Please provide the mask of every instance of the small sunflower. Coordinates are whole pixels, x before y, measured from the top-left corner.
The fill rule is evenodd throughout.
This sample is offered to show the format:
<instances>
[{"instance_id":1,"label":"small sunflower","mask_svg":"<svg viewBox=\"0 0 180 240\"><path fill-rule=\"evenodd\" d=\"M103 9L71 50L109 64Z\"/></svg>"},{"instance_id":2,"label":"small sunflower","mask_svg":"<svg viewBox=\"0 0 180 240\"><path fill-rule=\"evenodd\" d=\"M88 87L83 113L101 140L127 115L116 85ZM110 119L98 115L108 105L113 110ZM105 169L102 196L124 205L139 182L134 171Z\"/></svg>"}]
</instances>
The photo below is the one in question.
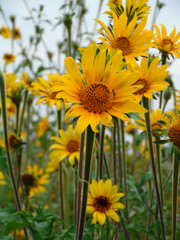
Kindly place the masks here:
<instances>
[{"instance_id":1,"label":"small sunflower","mask_svg":"<svg viewBox=\"0 0 180 240\"><path fill-rule=\"evenodd\" d=\"M135 15L137 15L137 18L138 20L145 16L149 14L151 6L147 6L147 4L148 0L126 0L126 2L125 7L122 1L123 0L118 0L120 1L109 1L108 7L109 6L111 11L109 11L105 12L111 16L112 16L112 11L119 17L124 11L125 9L129 21L132 20Z\"/></svg>"},{"instance_id":2,"label":"small sunflower","mask_svg":"<svg viewBox=\"0 0 180 240\"><path fill-rule=\"evenodd\" d=\"M128 117L123 113L134 112L146 112L146 110L134 101L134 97L133 93L136 91L136 87L131 85L137 81L139 77L139 73L131 73L125 70L120 70L124 65L123 59L121 55L116 55L112 56L106 66L106 51L104 50L100 52L96 55L97 46L92 42L83 52L81 63L83 73L80 72L76 63L70 56L65 59L65 66L70 78L66 78L66 83L62 97L65 102L72 103L74 104L67 112L65 116L65 121L68 121L70 117L78 117L76 129L77 128L80 134L90 125L94 132L98 132L96 126L100 123L107 126L113 126L112 115L125 121Z\"/></svg>"},{"instance_id":3,"label":"small sunflower","mask_svg":"<svg viewBox=\"0 0 180 240\"><path fill-rule=\"evenodd\" d=\"M7 72L5 72L4 75L6 82L6 89L7 97L10 97L11 99L12 95L12 91L16 91L21 85L21 83L16 81L17 80L17 76L12 73L11 74L7 74Z\"/></svg>"},{"instance_id":4,"label":"small sunflower","mask_svg":"<svg viewBox=\"0 0 180 240\"><path fill-rule=\"evenodd\" d=\"M31 91L33 89L32 84L32 82L29 77L27 73L25 72L23 72L23 74L20 79L21 82L24 88L25 88L29 91Z\"/></svg>"},{"instance_id":5,"label":"small sunflower","mask_svg":"<svg viewBox=\"0 0 180 240\"><path fill-rule=\"evenodd\" d=\"M106 33L106 34L101 30L97 30L104 36L99 38L105 44L108 49L108 50L117 49L121 50L123 56L126 60L128 62L132 61L135 62L135 58L139 57L140 56L148 56L148 53L146 51L151 45L151 40L153 36L152 32L143 28L145 27L147 20L147 16L143 17L141 21L140 21L137 26L137 18L136 14L132 20L131 20L129 24L128 23L128 19L126 14L126 10L118 17L113 11L112 13L114 22L113 23L112 32L110 31L102 21L95 19L99 23Z\"/></svg>"},{"instance_id":6,"label":"small sunflower","mask_svg":"<svg viewBox=\"0 0 180 240\"><path fill-rule=\"evenodd\" d=\"M12 150L18 148L22 145L22 141L20 137L19 137L14 133L9 133L8 139L9 143L9 149Z\"/></svg>"},{"instance_id":7,"label":"small sunflower","mask_svg":"<svg viewBox=\"0 0 180 240\"><path fill-rule=\"evenodd\" d=\"M76 157L77 160L79 160L79 156L80 140L80 135L75 128L74 133L73 131L73 126L71 125L69 125L68 129L68 133L67 133L63 130L59 130L59 137L54 136L50 138L55 141L59 144L53 144L50 148L50 150L54 149L53 150L49 155L50 159L52 159L56 158L56 161L59 162L63 160L64 158L68 157L68 159L71 165L73 165Z\"/></svg>"},{"instance_id":8,"label":"small sunflower","mask_svg":"<svg viewBox=\"0 0 180 240\"><path fill-rule=\"evenodd\" d=\"M16 240L23 240L25 238L25 234L23 229L19 229L15 230L12 234L13 238L14 236Z\"/></svg>"},{"instance_id":9,"label":"small sunflower","mask_svg":"<svg viewBox=\"0 0 180 240\"><path fill-rule=\"evenodd\" d=\"M46 171L49 172L54 172L58 170L59 168L59 160L58 162L56 158L51 158L49 162L48 160Z\"/></svg>"},{"instance_id":10,"label":"small sunflower","mask_svg":"<svg viewBox=\"0 0 180 240\"><path fill-rule=\"evenodd\" d=\"M153 133L156 135L158 133L158 129L162 130L166 128L166 126L165 125L160 123L162 121L166 124L168 121L168 116L167 118L166 113L161 113L161 109L156 109L158 110L152 110L150 117L151 126L151 130L157 130L157 132ZM145 117L143 114L139 114L139 116L141 119L142 120L138 119L135 119L136 124L137 122L136 128L143 130L147 131L146 130L146 126Z\"/></svg>"},{"instance_id":11,"label":"small sunflower","mask_svg":"<svg viewBox=\"0 0 180 240\"><path fill-rule=\"evenodd\" d=\"M2 171L0 171L0 185L6 185L8 183L5 181L5 177Z\"/></svg>"},{"instance_id":12,"label":"small sunflower","mask_svg":"<svg viewBox=\"0 0 180 240\"><path fill-rule=\"evenodd\" d=\"M39 122L38 125L37 134L37 138L39 138L44 135L45 131L48 129L49 125L48 117L45 117L41 119L43 120Z\"/></svg>"},{"instance_id":13,"label":"small sunflower","mask_svg":"<svg viewBox=\"0 0 180 240\"><path fill-rule=\"evenodd\" d=\"M4 59L6 65L7 65L12 62L15 62L15 58L17 58L12 54L5 53L3 56L3 60Z\"/></svg>"},{"instance_id":14,"label":"small sunflower","mask_svg":"<svg viewBox=\"0 0 180 240\"><path fill-rule=\"evenodd\" d=\"M6 39L10 38L12 34L10 28L3 25L0 29L0 34Z\"/></svg>"},{"instance_id":15,"label":"small sunflower","mask_svg":"<svg viewBox=\"0 0 180 240\"><path fill-rule=\"evenodd\" d=\"M168 37L167 32L167 31L164 25L162 23L161 26L161 33L160 30L157 26L158 25L153 24L155 28L156 32L156 38L155 36L153 37L154 43L153 47L157 48L158 49L163 52L168 53L177 57L178 58L180 58L180 43L179 41L180 37L180 33L179 31L176 36L176 29L175 26L173 30Z\"/></svg>"},{"instance_id":16,"label":"small sunflower","mask_svg":"<svg viewBox=\"0 0 180 240\"><path fill-rule=\"evenodd\" d=\"M113 180L109 179L104 182L103 182L102 178L99 182L96 182L93 178L92 183L89 187L90 192L88 195L86 212L90 214L94 213L93 214L93 218L91 223L94 224L98 222L99 222L100 225L104 225L104 224L106 220L106 215L109 219L109 220L113 219L114 221L119 222L120 221L119 217L116 212L120 209L124 209L124 205L122 203L118 202L119 199L125 195L122 193L117 193L118 189L117 185L112 185L112 181Z\"/></svg>"},{"instance_id":17,"label":"small sunflower","mask_svg":"<svg viewBox=\"0 0 180 240\"><path fill-rule=\"evenodd\" d=\"M154 59L148 67L148 59L146 58L142 58L140 66L136 63L132 65L130 64L128 64L128 69L132 71L138 71L140 74L140 78L133 84L136 85L140 85L143 87L142 88L134 93L136 97L138 102L140 102L143 96L150 99L153 99L153 97L152 93L154 92L161 91L166 89L166 86L169 86L169 83L163 80L167 77L168 73L166 70L168 66L166 65L165 65L158 67L159 62L159 58L158 57Z\"/></svg>"},{"instance_id":18,"label":"small sunflower","mask_svg":"<svg viewBox=\"0 0 180 240\"><path fill-rule=\"evenodd\" d=\"M136 124L132 121L130 119L126 122L128 123L125 125L125 131L130 134L133 134L136 128Z\"/></svg>"},{"instance_id":19,"label":"small sunflower","mask_svg":"<svg viewBox=\"0 0 180 240\"><path fill-rule=\"evenodd\" d=\"M168 130L168 135L172 143L179 149L180 149L180 112L176 113L171 114L172 117L166 125Z\"/></svg>"},{"instance_id":20,"label":"small sunflower","mask_svg":"<svg viewBox=\"0 0 180 240\"><path fill-rule=\"evenodd\" d=\"M39 168L37 164L33 165L34 166L28 165L27 168L28 172L23 175L22 176L22 180L24 185L28 190L28 194L30 197L35 195L39 195L41 191L42 192L46 192L46 189L44 185L49 183L49 179L50 175L46 173L45 172L43 168Z\"/></svg>"},{"instance_id":21,"label":"small sunflower","mask_svg":"<svg viewBox=\"0 0 180 240\"><path fill-rule=\"evenodd\" d=\"M42 78L38 78L37 81L32 83L33 90L33 94L36 95L38 95L40 98L36 101L36 105L40 103L40 102L43 104L49 104L50 108L51 107L54 105L56 105L58 111L59 109L60 111L62 103L61 96L60 97L61 90L60 91L58 87L58 93L57 91L51 92L51 89L56 86L60 87L60 90L61 88L63 83L62 80L61 76L60 76L56 73L52 75L51 74L47 74L48 78L48 81L47 81Z\"/></svg>"},{"instance_id":22,"label":"small sunflower","mask_svg":"<svg viewBox=\"0 0 180 240\"><path fill-rule=\"evenodd\" d=\"M16 39L17 39L21 38L21 34L19 28L16 28L16 26L13 30L13 38Z\"/></svg>"}]
</instances>

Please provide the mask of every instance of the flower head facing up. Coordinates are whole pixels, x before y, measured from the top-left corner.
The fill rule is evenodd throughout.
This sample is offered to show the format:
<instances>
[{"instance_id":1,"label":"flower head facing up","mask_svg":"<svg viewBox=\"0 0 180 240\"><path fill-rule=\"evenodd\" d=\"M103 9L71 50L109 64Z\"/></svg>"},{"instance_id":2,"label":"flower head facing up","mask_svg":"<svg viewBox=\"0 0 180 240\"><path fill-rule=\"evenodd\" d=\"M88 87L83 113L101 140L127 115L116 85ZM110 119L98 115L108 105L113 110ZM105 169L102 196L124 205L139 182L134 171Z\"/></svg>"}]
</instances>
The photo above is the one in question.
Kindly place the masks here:
<instances>
[{"instance_id":1,"label":"flower head facing up","mask_svg":"<svg viewBox=\"0 0 180 240\"><path fill-rule=\"evenodd\" d=\"M113 126L112 115L123 120L127 119L125 113L132 112L143 112L147 111L134 101L135 99L133 93L140 87L132 86L133 83L137 81L139 77L138 73L132 73L126 70L120 70L124 65L122 55L118 54L111 57L106 66L106 51L102 50L96 55L97 46L93 42L83 51L81 63L83 73L80 72L76 63L71 57L65 58L65 65L68 75L62 96L65 102L72 103L74 104L67 112L65 116L65 121L68 121L70 117L79 117L77 123L76 127L79 133L82 133L89 124L94 132L98 132L96 126L100 123L107 126Z\"/></svg>"},{"instance_id":2,"label":"flower head facing up","mask_svg":"<svg viewBox=\"0 0 180 240\"><path fill-rule=\"evenodd\" d=\"M7 97L11 98L12 96L12 92L18 90L18 89L21 85L21 83L16 81L17 80L17 76L12 73L11 74L7 74L7 72L4 73L4 74L6 82L6 91Z\"/></svg>"},{"instance_id":3,"label":"flower head facing up","mask_svg":"<svg viewBox=\"0 0 180 240\"><path fill-rule=\"evenodd\" d=\"M25 88L29 91L31 91L33 89L32 82L29 77L27 73L25 72L23 72L23 74L20 79L21 82L24 88Z\"/></svg>"},{"instance_id":4,"label":"flower head facing up","mask_svg":"<svg viewBox=\"0 0 180 240\"><path fill-rule=\"evenodd\" d=\"M39 168L37 164L33 165L34 166L28 165L27 168L28 172L22 175L22 180L24 185L28 190L28 195L30 196L39 195L41 191L42 192L46 192L46 187L45 189L44 185L49 183L49 174L45 173L43 168Z\"/></svg>"},{"instance_id":5,"label":"flower head facing up","mask_svg":"<svg viewBox=\"0 0 180 240\"><path fill-rule=\"evenodd\" d=\"M139 85L143 87L134 93L136 97L138 102L141 101L141 100L143 96L150 99L153 99L153 97L152 93L155 92L165 90L169 83L163 80L167 77L168 73L168 71L166 71L167 67L167 65L165 65L158 67L159 62L159 58L155 58L148 67L148 59L146 58L142 58L140 66L137 63L132 65L130 64L128 64L128 69L132 71L138 71L140 74L140 78L133 84L135 85Z\"/></svg>"},{"instance_id":6,"label":"flower head facing up","mask_svg":"<svg viewBox=\"0 0 180 240\"><path fill-rule=\"evenodd\" d=\"M167 32L167 31L164 25L162 23L161 26L161 33L160 30L157 26L158 25L153 24L155 28L156 32L156 38L155 36L153 37L154 43L154 45L153 46L163 52L165 52L175 56L178 58L180 58L180 41L179 43L180 35L180 31L176 36L176 30L175 26L173 30L168 37Z\"/></svg>"},{"instance_id":7,"label":"flower head facing up","mask_svg":"<svg viewBox=\"0 0 180 240\"><path fill-rule=\"evenodd\" d=\"M17 58L12 54L5 53L3 56L3 60L4 59L6 65L7 65L12 62L15 62L15 58Z\"/></svg>"},{"instance_id":8,"label":"flower head facing up","mask_svg":"<svg viewBox=\"0 0 180 240\"><path fill-rule=\"evenodd\" d=\"M6 39L10 38L12 34L10 28L5 26L2 26L0 29L0 34Z\"/></svg>"},{"instance_id":9,"label":"flower head facing up","mask_svg":"<svg viewBox=\"0 0 180 240\"><path fill-rule=\"evenodd\" d=\"M125 10L119 17L113 12L112 11L113 19L113 23L112 32L108 29L102 21L98 20L96 20L101 26L105 32L105 33L101 30L97 30L104 36L99 38L99 39L103 41L103 42L109 50L116 49L118 49L122 51L122 55L126 60L128 62L132 61L135 62L135 58L139 57L140 56L148 56L147 52L145 52L151 45L151 40L153 35L151 31L145 30L144 31L145 24L146 26L147 17L145 17L140 21L138 25L137 24L137 18L136 14L132 20L131 20L129 24L128 23L128 19Z\"/></svg>"},{"instance_id":10,"label":"flower head facing up","mask_svg":"<svg viewBox=\"0 0 180 240\"><path fill-rule=\"evenodd\" d=\"M61 137L54 137L56 136L51 137L51 139L56 141L59 144L54 144L49 148L54 150L49 154L51 161L50 168L52 165L56 165L52 162L54 162L54 159L58 162L62 161L64 158L68 157L69 162L72 166L74 164L75 158L78 160L79 160L79 156L80 140L80 135L75 128L74 133L73 131L73 126L71 125L69 125L68 129L68 133L67 133L63 130L59 130L59 136Z\"/></svg>"},{"instance_id":11,"label":"flower head facing up","mask_svg":"<svg viewBox=\"0 0 180 240\"><path fill-rule=\"evenodd\" d=\"M56 73L52 75L51 74L47 74L48 78L48 81L47 81L42 78L38 78L37 81L32 83L33 90L33 94L36 95L37 95L41 98L36 101L36 105L40 103L40 102L43 104L49 104L50 108L51 107L56 104L57 110L60 110L62 105L61 94L63 82L61 76L60 76ZM56 87L58 89L53 92L51 91L53 87Z\"/></svg>"},{"instance_id":12,"label":"flower head facing up","mask_svg":"<svg viewBox=\"0 0 180 240\"><path fill-rule=\"evenodd\" d=\"M93 218L91 223L94 224L99 221L100 226L104 224L106 220L106 215L109 219L109 220L113 219L114 221L119 222L120 221L119 217L116 212L117 211L124 208L124 206L122 203L118 202L119 199L125 195L122 193L117 193L117 185L112 185L112 180L110 179L106 180L108 181L103 182L102 178L98 183L94 180L92 180L92 184L89 185L90 192L88 195L87 206L87 210L86 208L87 213L92 214L93 212Z\"/></svg>"}]
</instances>

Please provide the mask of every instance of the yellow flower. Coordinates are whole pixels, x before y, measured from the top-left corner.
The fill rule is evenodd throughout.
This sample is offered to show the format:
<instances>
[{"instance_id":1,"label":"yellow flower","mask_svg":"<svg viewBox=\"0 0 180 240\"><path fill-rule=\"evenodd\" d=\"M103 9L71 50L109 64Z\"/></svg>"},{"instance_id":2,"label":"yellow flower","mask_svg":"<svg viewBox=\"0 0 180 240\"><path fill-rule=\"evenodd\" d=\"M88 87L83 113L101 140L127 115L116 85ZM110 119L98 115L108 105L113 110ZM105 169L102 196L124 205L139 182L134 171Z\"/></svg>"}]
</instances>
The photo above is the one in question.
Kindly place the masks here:
<instances>
[{"instance_id":1,"label":"yellow flower","mask_svg":"<svg viewBox=\"0 0 180 240\"><path fill-rule=\"evenodd\" d=\"M130 63L128 66L129 70L133 71L137 71L140 73L140 77L137 82L134 83L134 85L140 85L143 87L142 88L134 93L136 96L138 102L141 101L141 100L143 96L150 99L153 99L153 97L152 93L154 92L161 91L166 89L166 86L169 86L169 83L165 81L163 81L167 76L168 75L168 71L166 71L167 67L167 65L160 66L158 69L159 58L155 58L148 67L148 59L146 58L142 58L140 66L137 63L132 65Z\"/></svg>"},{"instance_id":2,"label":"yellow flower","mask_svg":"<svg viewBox=\"0 0 180 240\"><path fill-rule=\"evenodd\" d=\"M15 39L19 39L21 36L20 30L19 29L15 27L13 30L13 38Z\"/></svg>"},{"instance_id":3,"label":"yellow flower","mask_svg":"<svg viewBox=\"0 0 180 240\"><path fill-rule=\"evenodd\" d=\"M126 5L123 4L122 0L118 0L120 1L109 1L108 7L109 6L111 11L109 11L105 12L111 16L112 16L112 11L119 17L124 11L125 10L128 17L128 20L132 20L135 14L136 15L138 20L147 15L148 15L151 7L147 5L148 0L126 0Z\"/></svg>"},{"instance_id":4,"label":"yellow flower","mask_svg":"<svg viewBox=\"0 0 180 240\"><path fill-rule=\"evenodd\" d=\"M79 160L79 156L80 138L80 133L79 135L76 129L75 129L73 133L73 126L71 125L69 125L68 129L68 133L67 133L63 130L59 130L59 137L54 136L50 138L55 141L59 143L58 144L54 144L49 148L54 150L49 154L50 159L54 159L58 162L62 161L64 158L68 157L69 162L72 166L74 163L75 157L78 161ZM51 160L53 161L55 160Z\"/></svg>"},{"instance_id":5,"label":"yellow flower","mask_svg":"<svg viewBox=\"0 0 180 240\"><path fill-rule=\"evenodd\" d=\"M7 183L5 180L5 176L4 176L3 172L0 171L0 185L6 185Z\"/></svg>"},{"instance_id":6,"label":"yellow flower","mask_svg":"<svg viewBox=\"0 0 180 240\"><path fill-rule=\"evenodd\" d=\"M9 27L5 27L4 24L0 29L0 34L6 39L10 38L12 33L11 32L10 28Z\"/></svg>"},{"instance_id":7,"label":"yellow flower","mask_svg":"<svg viewBox=\"0 0 180 240\"><path fill-rule=\"evenodd\" d=\"M153 130L159 129L162 130L166 128L167 127L162 124L158 123L158 121L162 121L166 123L168 122L168 116L167 118L166 113L161 113L161 109L156 109L158 110L152 110L150 117L151 127L152 131ZM138 119L135 119L136 124L137 122L136 128L143 130L146 130L146 127L145 118L143 114L139 114L139 115L142 120ZM154 133L155 135L159 132L158 131Z\"/></svg>"},{"instance_id":8,"label":"yellow flower","mask_svg":"<svg viewBox=\"0 0 180 240\"><path fill-rule=\"evenodd\" d=\"M113 180L109 179L104 182L103 182L102 178L99 182L96 182L93 178L92 183L89 187L90 193L88 194L87 207L86 212L90 214L94 213L93 214L93 218L91 223L94 224L99 221L100 226L104 224L106 220L106 215L109 219L109 220L113 219L114 221L119 222L120 221L119 217L116 212L117 211L124 208L124 206L122 203L118 202L119 199L125 195L122 193L117 193L118 189L117 185L112 185L112 181Z\"/></svg>"},{"instance_id":9,"label":"yellow flower","mask_svg":"<svg viewBox=\"0 0 180 240\"><path fill-rule=\"evenodd\" d=\"M59 161L57 161L57 159L52 157L50 160L49 162L48 160L46 171L49 172L54 172L58 170L59 168Z\"/></svg>"},{"instance_id":10,"label":"yellow flower","mask_svg":"<svg viewBox=\"0 0 180 240\"><path fill-rule=\"evenodd\" d=\"M38 78L37 81L32 83L33 89L33 94L40 96L40 100L39 98L36 102L36 105L40 103L40 102L43 104L49 104L50 108L51 107L54 105L56 105L58 111L59 109L60 111L62 103L61 96L61 90L59 90L59 87L62 88L62 78L56 73L52 75L51 74L47 74L48 78L48 81L47 81L42 78ZM56 87L54 86L58 87L58 91L51 92L52 87Z\"/></svg>"},{"instance_id":11,"label":"yellow flower","mask_svg":"<svg viewBox=\"0 0 180 240\"><path fill-rule=\"evenodd\" d=\"M127 116L123 113L134 112L146 112L146 109L134 102L134 97L133 93L137 90L132 84L139 78L139 73L131 73L125 70L120 70L124 65L121 54L112 56L106 66L106 51L101 51L96 55L97 46L93 43L86 48L82 56L81 65L83 74L81 74L76 63L70 56L65 59L65 66L69 76L66 80L65 90L61 97L67 102L74 104L67 112L65 116L65 121L68 121L70 117L79 117L77 123L77 129L80 134L86 129L89 124L94 132L98 132L96 126L100 123L107 126L113 126L112 115L123 120L127 119Z\"/></svg>"},{"instance_id":12,"label":"yellow flower","mask_svg":"<svg viewBox=\"0 0 180 240\"><path fill-rule=\"evenodd\" d=\"M3 149L5 149L4 137L1 137L0 140L0 147Z\"/></svg>"},{"instance_id":13,"label":"yellow flower","mask_svg":"<svg viewBox=\"0 0 180 240\"><path fill-rule=\"evenodd\" d=\"M21 84L20 82L16 82L17 76L12 73L11 74L7 74L5 71L4 75L6 82L6 87L7 95L8 97L12 97L12 91L16 91L21 85Z\"/></svg>"},{"instance_id":14,"label":"yellow flower","mask_svg":"<svg viewBox=\"0 0 180 240\"><path fill-rule=\"evenodd\" d=\"M133 133L136 127L136 124L129 119L126 126L125 127L125 131L130 134L134 134Z\"/></svg>"},{"instance_id":15,"label":"yellow flower","mask_svg":"<svg viewBox=\"0 0 180 240\"><path fill-rule=\"evenodd\" d=\"M135 58L139 57L140 56L148 56L148 52L144 52L151 46L151 40L153 35L152 32L144 29L147 20L147 16L142 18L142 20L137 24L137 18L136 14L129 24L128 25L128 20L125 10L122 15L118 18L118 16L113 12L112 11L114 23L113 21L112 34L111 32L102 21L98 20L96 20L102 27L106 33L106 34L101 30L97 30L104 36L99 38L99 39L103 41L109 50L116 49L122 50L122 54L124 58L125 58L127 62L131 61L135 62Z\"/></svg>"},{"instance_id":16,"label":"yellow flower","mask_svg":"<svg viewBox=\"0 0 180 240\"><path fill-rule=\"evenodd\" d=\"M3 56L3 60L4 59L6 65L7 65L12 62L15 62L15 58L17 58L12 54L5 53Z\"/></svg>"},{"instance_id":17,"label":"yellow flower","mask_svg":"<svg viewBox=\"0 0 180 240\"><path fill-rule=\"evenodd\" d=\"M177 91L176 98L175 103L176 101L177 107L178 108L180 108L180 91Z\"/></svg>"},{"instance_id":18,"label":"yellow flower","mask_svg":"<svg viewBox=\"0 0 180 240\"><path fill-rule=\"evenodd\" d=\"M22 178L23 183L26 188L28 188L29 192L29 196L39 195L41 191L42 192L46 192L46 187L45 189L44 185L49 183L49 179L50 175L46 173L44 173L44 169L42 168L38 168L38 165L36 164L32 166L30 165L27 166L28 172L23 175Z\"/></svg>"},{"instance_id":19,"label":"yellow flower","mask_svg":"<svg viewBox=\"0 0 180 240\"><path fill-rule=\"evenodd\" d=\"M15 231L15 235L13 231L12 236L16 235L15 236L15 239L18 240L23 240L25 236L24 230L23 229L19 230L20 229L16 230Z\"/></svg>"},{"instance_id":20,"label":"yellow flower","mask_svg":"<svg viewBox=\"0 0 180 240\"><path fill-rule=\"evenodd\" d=\"M44 117L43 119L42 117L42 121L38 123L37 138L39 138L44 135L45 131L48 129L49 125L48 117Z\"/></svg>"},{"instance_id":21,"label":"yellow flower","mask_svg":"<svg viewBox=\"0 0 180 240\"><path fill-rule=\"evenodd\" d=\"M180 148L180 112L171 114L169 113L172 117L167 124L168 134L171 141L179 150Z\"/></svg>"},{"instance_id":22,"label":"yellow flower","mask_svg":"<svg viewBox=\"0 0 180 240\"><path fill-rule=\"evenodd\" d=\"M22 75L20 80L24 88L25 88L29 91L31 91L33 89L31 80L30 79L27 73L25 72L23 72L23 75Z\"/></svg>"},{"instance_id":23,"label":"yellow flower","mask_svg":"<svg viewBox=\"0 0 180 240\"><path fill-rule=\"evenodd\" d=\"M20 138L14 133L9 133L8 139L9 143L9 149L12 150L17 148L21 146L22 145L22 141L21 138Z\"/></svg>"},{"instance_id":24,"label":"yellow flower","mask_svg":"<svg viewBox=\"0 0 180 240\"><path fill-rule=\"evenodd\" d=\"M7 109L7 113L9 117L16 115L15 114L15 103L14 105L10 98L6 98ZM1 108L1 101L0 103L0 110Z\"/></svg>"},{"instance_id":25,"label":"yellow flower","mask_svg":"<svg viewBox=\"0 0 180 240\"><path fill-rule=\"evenodd\" d=\"M178 58L180 58L180 43L179 41L180 37L180 33L179 31L176 36L176 30L175 26L172 32L171 32L169 36L167 36L167 31L164 25L162 23L161 26L161 32L160 34L160 29L156 26L158 25L153 24L155 28L156 32L156 37L154 36L153 38L154 42L155 42L153 46L164 52L169 53L176 56Z\"/></svg>"}]
</instances>

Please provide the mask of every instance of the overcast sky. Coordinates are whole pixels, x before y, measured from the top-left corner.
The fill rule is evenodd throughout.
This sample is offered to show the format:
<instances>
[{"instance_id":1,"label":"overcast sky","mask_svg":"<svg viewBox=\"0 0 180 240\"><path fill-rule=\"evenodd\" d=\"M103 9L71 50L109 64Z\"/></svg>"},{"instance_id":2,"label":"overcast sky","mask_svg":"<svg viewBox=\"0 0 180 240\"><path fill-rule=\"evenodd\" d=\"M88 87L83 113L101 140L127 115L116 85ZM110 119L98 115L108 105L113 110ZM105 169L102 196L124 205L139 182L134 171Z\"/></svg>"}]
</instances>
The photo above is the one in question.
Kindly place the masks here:
<instances>
[{"instance_id":1,"label":"overcast sky","mask_svg":"<svg viewBox=\"0 0 180 240\"><path fill-rule=\"evenodd\" d=\"M15 15L17 18L16 24L22 32L23 38L23 44L26 45L30 35L34 33L33 25L31 21L24 21L23 18L29 16L23 0L0 0L0 4L8 18L11 15ZM180 0L165 0L163 1L167 5L163 8L158 16L156 23L158 24L163 23L166 27L169 35L175 25L178 33L180 30ZM47 16L47 18L55 22L55 17L59 16L59 8L64 2L64 0L28 0L28 3L31 8L33 7L37 8L41 4L45 5L45 11L44 11ZM87 0L85 1L88 12L86 19L86 25L83 25L89 30L87 31L92 31L94 26L94 20L96 17L99 1L97 0ZM61 38L62 32L51 32L51 26L47 25L45 36L45 40L48 46L50 51L55 51L58 38L57 33ZM180 60L176 59L173 63L170 68L170 72L172 73L176 88L180 89ZM1 36L0 39L0 57L2 57L5 52L10 52L11 50L10 40L5 41ZM108 1L104 0L103 5L99 19L107 23L109 22L107 16L102 13L109 9L106 5ZM152 13L148 19L147 27L149 30L152 22ZM154 10L156 0L149 0L149 4L153 7L150 9ZM0 15L0 26L5 23ZM99 35L95 35L96 41ZM42 48L42 53L40 52L41 56L44 54ZM3 67L2 60L0 66Z\"/></svg>"}]
</instances>

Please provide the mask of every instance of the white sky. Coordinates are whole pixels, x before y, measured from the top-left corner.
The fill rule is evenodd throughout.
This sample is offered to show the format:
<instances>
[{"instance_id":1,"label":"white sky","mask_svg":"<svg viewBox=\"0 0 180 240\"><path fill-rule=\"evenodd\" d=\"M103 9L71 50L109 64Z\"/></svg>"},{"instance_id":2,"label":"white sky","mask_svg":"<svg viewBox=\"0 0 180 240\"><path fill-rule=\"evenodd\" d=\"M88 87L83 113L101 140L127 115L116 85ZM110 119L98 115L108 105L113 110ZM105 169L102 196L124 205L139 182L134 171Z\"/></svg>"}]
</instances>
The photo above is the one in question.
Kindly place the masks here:
<instances>
[{"instance_id":1,"label":"white sky","mask_svg":"<svg viewBox=\"0 0 180 240\"><path fill-rule=\"evenodd\" d=\"M17 17L16 24L22 32L23 39L23 43L26 47L29 40L29 36L33 34L33 25L31 21L24 21L23 18L29 16L24 4L23 0L0 0L0 4L3 9L8 19L10 15L14 15ZM161 11L158 17L156 24L163 23L166 27L169 35L175 25L178 33L180 30L180 0L163 0L166 5ZM41 4L45 4L45 9L44 11L47 16L47 18L54 22L55 22L55 17L59 16L59 10L60 6L64 3L64 0L27 0L30 7L34 7L36 8ZM99 0L87 0L85 1L88 12L86 19L86 24L84 24L84 28L88 28L88 31L92 31L94 26L94 20L96 16L99 4ZM58 29L52 33L51 28L47 23L46 27L46 31L44 35L45 36L45 40L48 46L49 50L55 52L58 39L60 39L62 35L61 29ZM178 60L176 59L171 66L170 69L176 88L180 90L180 59ZM10 40L5 40L0 36L0 59L5 52L11 52L11 47ZM103 5L99 19L108 24L108 16L102 13L109 9L106 5L108 1L104 0ZM148 19L147 27L149 30L151 25L152 19L152 13ZM149 0L149 4L152 6L152 10L154 10L156 0ZM44 53L43 47L38 50L41 57L42 57ZM1 15L0 17L0 27L4 22ZM3 61L1 61L0 65L2 69L3 65L4 67ZM8 65L7 71L12 71ZM95 36L96 41L98 38L98 33Z\"/></svg>"}]
</instances>

